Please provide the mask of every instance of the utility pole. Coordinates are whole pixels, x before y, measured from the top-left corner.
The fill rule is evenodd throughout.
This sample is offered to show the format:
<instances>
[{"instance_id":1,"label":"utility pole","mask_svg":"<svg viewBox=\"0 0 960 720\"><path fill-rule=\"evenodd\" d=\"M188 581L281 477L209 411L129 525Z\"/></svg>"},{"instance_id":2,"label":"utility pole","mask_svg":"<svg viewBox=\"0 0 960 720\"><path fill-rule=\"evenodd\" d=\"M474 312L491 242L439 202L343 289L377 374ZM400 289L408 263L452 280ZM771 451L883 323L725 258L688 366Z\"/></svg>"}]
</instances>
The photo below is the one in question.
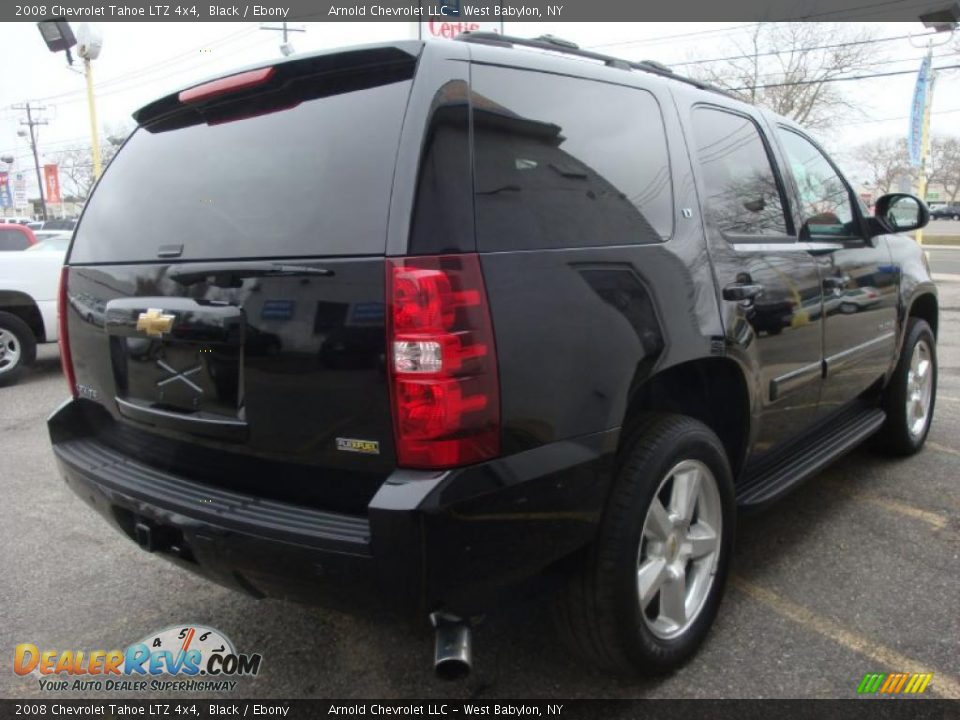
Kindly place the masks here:
<instances>
[{"instance_id":1,"label":"utility pole","mask_svg":"<svg viewBox=\"0 0 960 720\"><path fill-rule=\"evenodd\" d=\"M281 53L285 56L292 55L295 51L293 45L288 40L288 33L293 32L306 32L306 28L294 28L288 27L288 22L281 22L281 27L261 25L260 30L278 31L282 32L282 43L280 46Z\"/></svg>"},{"instance_id":2,"label":"utility pole","mask_svg":"<svg viewBox=\"0 0 960 720\"><path fill-rule=\"evenodd\" d=\"M45 106L33 107L32 108L29 102L17 105L13 105L13 109L18 110L24 110L28 119L20 121L20 124L28 126L31 147L35 168L41 202L41 214L44 221L47 221L47 213L43 182L40 168L36 135L34 128L38 125L45 125L49 122L44 119L34 119L33 115L33 111L42 112L47 109Z\"/></svg>"}]
</instances>

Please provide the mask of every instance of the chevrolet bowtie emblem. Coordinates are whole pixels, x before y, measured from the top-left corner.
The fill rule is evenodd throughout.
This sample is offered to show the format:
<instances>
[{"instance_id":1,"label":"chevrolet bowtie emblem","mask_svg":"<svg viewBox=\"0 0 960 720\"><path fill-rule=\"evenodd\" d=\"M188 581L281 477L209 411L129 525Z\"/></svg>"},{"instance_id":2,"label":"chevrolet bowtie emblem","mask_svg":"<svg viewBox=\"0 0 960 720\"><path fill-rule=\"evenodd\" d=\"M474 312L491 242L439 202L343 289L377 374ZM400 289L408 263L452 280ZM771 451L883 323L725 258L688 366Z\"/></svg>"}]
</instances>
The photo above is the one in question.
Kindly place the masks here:
<instances>
[{"instance_id":1,"label":"chevrolet bowtie emblem","mask_svg":"<svg viewBox=\"0 0 960 720\"><path fill-rule=\"evenodd\" d=\"M137 322L136 330L145 332L148 336L155 337L160 337L165 333L169 333L172 328L175 317L174 315L166 314L160 309L149 309L145 312L139 314Z\"/></svg>"}]
</instances>

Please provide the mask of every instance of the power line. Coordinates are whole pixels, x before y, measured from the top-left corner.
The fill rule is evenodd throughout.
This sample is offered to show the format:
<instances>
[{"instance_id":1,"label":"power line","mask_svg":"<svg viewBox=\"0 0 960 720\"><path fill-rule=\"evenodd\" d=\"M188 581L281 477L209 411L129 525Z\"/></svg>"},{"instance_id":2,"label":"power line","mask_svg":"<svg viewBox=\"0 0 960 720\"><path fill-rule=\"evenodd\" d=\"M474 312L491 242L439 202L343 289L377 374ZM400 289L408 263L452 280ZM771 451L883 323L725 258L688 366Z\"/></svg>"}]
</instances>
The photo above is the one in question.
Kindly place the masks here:
<instances>
[{"instance_id":1,"label":"power line","mask_svg":"<svg viewBox=\"0 0 960 720\"><path fill-rule=\"evenodd\" d=\"M905 70L861 75L798 81L794 81L781 83L773 83L750 86L745 86L734 88L730 88L731 91L742 91L780 87L785 87L822 84L822 83L860 80L901 75L915 74L917 70ZM939 71L956 69L960 68L960 65L950 65L933 68L930 71Z\"/></svg>"},{"instance_id":2,"label":"power line","mask_svg":"<svg viewBox=\"0 0 960 720\"><path fill-rule=\"evenodd\" d=\"M182 76L199 68L214 64L223 59L266 43L271 38L261 38L253 44L213 58L203 63L198 63L189 68L184 68L156 77L150 78L150 82L155 83L171 78ZM111 87L102 92L97 85L97 98L105 97L131 91L143 84L143 80L135 78L125 84ZM81 95L75 98L53 103L59 107L84 102L86 98Z\"/></svg>"},{"instance_id":3,"label":"power line","mask_svg":"<svg viewBox=\"0 0 960 720\"><path fill-rule=\"evenodd\" d=\"M610 47L626 45L656 44L664 41L682 38L707 35L716 33L722 35L729 34L737 31L756 26L762 23L753 22L730 27L720 28L662 36L656 36L652 38L647 38L635 40L626 40L599 44L585 47L585 49L600 49Z\"/></svg>"},{"instance_id":4,"label":"power line","mask_svg":"<svg viewBox=\"0 0 960 720\"><path fill-rule=\"evenodd\" d=\"M898 116L883 118L876 118L865 120L834 123L838 126L851 126L865 124L899 121L909 119L911 115ZM952 114L960 112L960 108L948 109L935 111L931 111L931 115L943 115Z\"/></svg>"},{"instance_id":5,"label":"power line","mask_svg":"<svg viewBox=\"0 0 960 720\"><path fill-rule=\"evenodd\" d=\"M753 22L740 25L688 33L682 33L651 38L632 40L626 40L589 46L585 49L599 49L608 47L653 44L669 40L718 33L722 36L742 30L772 23L768 22ZM852 7L806 14L785 18L777 22L808 21L814 18L850 13L855 11L876 9L894 5L903 7L903 0L884 0L883 2L866 4ZM920 0L910 6L923 7L929 4L926 0ZM910 36L903 36L906 38L923 36L937 33L927 33L922 35ZM873 15L884 10L876 10ZM712 62L710 61L696 61L700 62ZM682 65L687 63L675 64Z\"/></svg>"},{"instance_id":6,"label":"power line","mask_svg":"<svg viewBox=\"0 0 960 720\"><path fill-rule=\"evenodd\" d=\"M98 88L109 88L119 84L125 84L134 79L138 80L153 75L170 67L194 60L198 52L229 43L256 32L257 28L245 28L192 49L157 62L98 82ZM39 101L52 101L77 95L84 95L84 91L73 90L40 98Z\"/></svg>"},{"instance_id":7,"label":"power line","mask_svg":"<svg viewBox=\"0 0 960 720\"><path fill-rule=\"evenodd\" d=\"M89 135L85 135L53 141L44 141L43 154L49 154L49 149L53 146L57 146L73 144L77 144L85 141L88 145L90 140ZM0 150L2 154L19 152L23 148L19 147L10 147ZM28 157L28 154L16 157Z\"/></svg>"},{"instance_id":8,"label":"power line","mask_svg":"<svg viewBox=\"0 0 960 720\"><path fill-rule=\"evenodd\" d=\"M909 62L916 62L922 59L918 57L911 57L907 58L872 61L869 66L875 66L886 65ZM788 75L793 71L785 70L757 74L757 78L764 78L773 77L781 75ZM953 52L937 54L932 56L934 58L953 58L960 56L960 52ZM850 68L850 72L856 68Z\"/></svg>"},{"instance_id":9,"label":"power line","mask_svg":"<svg viewBox=\"0 0 960 720\"><path fill-rule=\"evenodd\" d=\"M868 39L804 48L798 48L807 51L834 49L844 47L908 39L916 37L922 38L937 33L927 33L916 35L902 35L883 38ZM685 66L711 63L777 55L783 54L783 50L773 50L750 54L746 54L724 57L672 63L670 67L681 67Z\"/></svg>"}]
</instances>

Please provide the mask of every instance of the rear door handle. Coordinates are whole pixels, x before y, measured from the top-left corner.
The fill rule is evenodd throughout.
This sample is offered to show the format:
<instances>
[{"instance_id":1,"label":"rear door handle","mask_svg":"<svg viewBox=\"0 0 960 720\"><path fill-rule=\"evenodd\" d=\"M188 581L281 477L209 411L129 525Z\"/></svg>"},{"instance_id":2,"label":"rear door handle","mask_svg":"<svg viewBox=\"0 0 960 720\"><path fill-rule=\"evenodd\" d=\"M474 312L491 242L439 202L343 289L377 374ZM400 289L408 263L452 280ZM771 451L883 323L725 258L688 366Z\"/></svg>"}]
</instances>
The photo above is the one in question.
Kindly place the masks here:
<instances>
[{"instance_id":1,"label":"rear door handle","mask_svg":"<svg viewBox=\"0 0 960 720\"><path fill-rule=\"evenodd\" d=\"M735 282L724 287L722 293L723 299L729 301L741 301L753 299L762 293L764 287L759 284L742 282Z\"/></svg>"}]
</instances>

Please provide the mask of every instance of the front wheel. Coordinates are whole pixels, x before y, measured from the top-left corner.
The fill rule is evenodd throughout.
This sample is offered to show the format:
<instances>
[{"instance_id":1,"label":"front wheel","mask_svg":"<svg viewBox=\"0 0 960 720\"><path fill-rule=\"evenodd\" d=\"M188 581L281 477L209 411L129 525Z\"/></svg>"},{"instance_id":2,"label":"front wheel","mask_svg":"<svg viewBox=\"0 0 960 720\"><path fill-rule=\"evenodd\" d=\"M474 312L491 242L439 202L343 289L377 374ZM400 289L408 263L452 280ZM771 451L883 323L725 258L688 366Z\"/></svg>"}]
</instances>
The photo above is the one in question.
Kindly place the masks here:
<instances>
[{"instance_id":1,"label":"front wheel","mask_svg":"<svg viewBox=\"0 0 960 720\"><path fill-rule=\"evenodd\" d=\"M625 447L596 542L585 554L567 589L558 597L557 618L561 632L590 661L611 671L627 674L668 672L689 659L704 640L718 610L728 570L734 535L735 507L732 477L725 451L717 436L703 424L685 416L658 414L647 417Z\"/></svg>"},{"instance_id":2,"label":"front wheel","mask_svg":"<svg viewBox=\"0 0 960 720\"><path fill-rule=\"evenodd\" d=\"M36 341L30 328L18 316L5 312L0 312L0 385L11 384L17 380L24 367L28 366L34 361L36 353Z\"/></svg>"},{"instance_id":3,"label":"front wheel","mask_svg":"<svg viewBox=\"0 0 960 720\"><path fill-rule=\"evenodd\" d=\"M902 456L912 455L921 449L929 431L933 415L936 396L937 372L936 340L930 327L923 319L909 318L906 334L898 363L884 394L882 404L887 416L886 421L876 437L875 447L887 454Z\"/></svg>"}]
</instances>

